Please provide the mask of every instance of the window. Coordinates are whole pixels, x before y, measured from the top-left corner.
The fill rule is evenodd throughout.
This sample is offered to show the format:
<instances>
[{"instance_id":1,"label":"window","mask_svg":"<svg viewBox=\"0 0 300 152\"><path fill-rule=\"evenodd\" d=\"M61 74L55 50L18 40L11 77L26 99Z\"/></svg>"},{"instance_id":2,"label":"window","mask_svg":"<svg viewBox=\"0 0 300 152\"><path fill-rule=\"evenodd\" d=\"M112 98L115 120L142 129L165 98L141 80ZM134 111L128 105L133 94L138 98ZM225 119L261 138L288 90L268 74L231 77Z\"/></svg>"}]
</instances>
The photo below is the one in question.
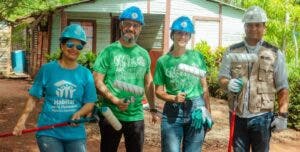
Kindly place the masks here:
<instances>
[{"instance_id":1,"label":"window","mask_svg":"<svg viewBox=\"0 0 300 152\"><path fill-rule=\"evenodd\" d=\"M111 33L112 31L111 36L111 43L116 41L119 40L120 36L121 36L121 32L119 28L120 28L119 26L120 20L119 22L119 17L117 16L115 16L111 18Z\"/></svg>"},{"instance_id":2,"label":"window","mask_svg":"<svg viewBox=\"0 0 300 152\"><path fill-rule=\"evenodd\" d=\"M95 54L96 50L96 24L94 20L68 20L68 25L73 24L80 24L83 28L85 30L87 38L87 44L85 46L84 50L87 51L93 51Z\"/></svg>"}]
</instances>

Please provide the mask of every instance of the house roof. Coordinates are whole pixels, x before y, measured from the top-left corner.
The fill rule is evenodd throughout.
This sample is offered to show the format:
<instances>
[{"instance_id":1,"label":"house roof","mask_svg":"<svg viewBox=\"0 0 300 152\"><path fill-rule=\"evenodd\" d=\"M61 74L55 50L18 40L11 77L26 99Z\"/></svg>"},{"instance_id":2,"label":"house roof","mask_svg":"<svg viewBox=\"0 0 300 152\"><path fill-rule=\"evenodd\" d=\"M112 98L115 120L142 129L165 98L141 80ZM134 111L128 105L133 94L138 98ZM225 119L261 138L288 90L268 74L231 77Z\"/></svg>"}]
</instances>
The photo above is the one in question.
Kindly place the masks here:
<instances>
[{"instance_id":1,"label":"house roof","mask_svg":"<svg viewBox=\"0 0 300 152\"><path fill-rule=\"evenodd\" d=\"M219 0L206 0L208 1L216 3L219 3L225 6L228 6L233 8L236 9L240 10L245 11L245 9L234 5L223 2Z\"/></svg>"},{"instance_id":2,"label":"house roof","mask_svg":"<svg viewBox=\"0 0 300 152\"><path fill-rule=\"evenodd\" d=\"M23 16L19 18L18 18L14 21L10 21L13 22L16 24L21 23L19 22L24 22L31 23L37 15L38 16L39 16L47 14L53 10L44 10L46 11L41 11L33 12L25 16ZM81 4L84 3L93 2L96 0L81 0L81 1L69 4L58 6L53 9L57 9L55 10L59 9L75 5Z\"/></svg>"}]
</instances>

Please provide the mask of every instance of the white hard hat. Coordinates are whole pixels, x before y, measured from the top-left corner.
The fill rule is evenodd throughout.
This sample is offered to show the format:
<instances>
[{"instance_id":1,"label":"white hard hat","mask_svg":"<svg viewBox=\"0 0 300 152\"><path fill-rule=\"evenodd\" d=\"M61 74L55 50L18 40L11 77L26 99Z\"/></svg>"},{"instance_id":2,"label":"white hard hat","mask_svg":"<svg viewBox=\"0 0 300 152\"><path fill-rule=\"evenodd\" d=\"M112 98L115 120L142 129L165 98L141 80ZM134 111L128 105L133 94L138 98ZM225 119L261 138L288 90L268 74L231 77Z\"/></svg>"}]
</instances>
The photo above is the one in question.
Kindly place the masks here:
<instances>
[{"instance_id":1,"label":"white hard hat","mask_svg":"<svg viewBox=\"0 0 300 152\"><path fill-rule=\"evenodd\" d=\"M252 6L248 8L243 17L243 20L241 20L245 23L256 23L267 22L267 16L264 10L261 8L257 6Z\"/></svg>"}]
</instances>

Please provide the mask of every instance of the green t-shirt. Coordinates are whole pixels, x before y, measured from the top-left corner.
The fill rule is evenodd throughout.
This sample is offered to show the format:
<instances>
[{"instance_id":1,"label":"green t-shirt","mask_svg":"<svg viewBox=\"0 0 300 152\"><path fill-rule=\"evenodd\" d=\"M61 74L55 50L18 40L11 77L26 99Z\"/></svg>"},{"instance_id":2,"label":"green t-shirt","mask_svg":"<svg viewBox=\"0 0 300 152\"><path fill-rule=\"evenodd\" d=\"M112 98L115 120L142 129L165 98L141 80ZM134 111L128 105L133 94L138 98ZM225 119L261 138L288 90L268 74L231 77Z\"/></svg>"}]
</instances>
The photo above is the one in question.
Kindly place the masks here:
<instances>
[{"instance_id":1,"label":"green t-shirt","mask_svg":"<svg viewBox=\"0 0 300 152\"><path fill-rule=\"evenodd\" d=\"M144 115L141 101L144 97L141 95L135 95L131 93L117 89L113 84L115 80L121 81L130 84L138 86L144 88L144 76L150 72L150 67L151 61L148 52L144 49L138 45L136 45L130 48L127 48L121 45L121 44L118 40L110 45L100 52L97 58L93 67L94 71L105 75L104 82L112 94L121 99L131 97L135 97L135 102L130 103L126 111L120 111L117 106L107 99L103 98L102 106L106 106L110 107L113 112L118 119L124 121L136 121L144 119Z\"/></svg>"},{"instance_id":2,"label":"green t-shirt","mask_svg":"<svg viewBox=\"0 0 300 152\"><path fill-rule=\"evenodd\" d=\"M187 98L191 99L197 97L202 96L203 92L203 88L200 81L200 78L188 73L181 71L178 69L178 65L181 63L196 67L202 70L207 71L206 66L203 55L196 51L188 50L182 55L178 57L175 57L169 53L166 54L159 58L157 62L154 77L154 84L157 85L163 85L166 87L167 93L174 95L176 95L180 92L185 91L183 92L187 93Z\"/></svg>"}]
</instances>

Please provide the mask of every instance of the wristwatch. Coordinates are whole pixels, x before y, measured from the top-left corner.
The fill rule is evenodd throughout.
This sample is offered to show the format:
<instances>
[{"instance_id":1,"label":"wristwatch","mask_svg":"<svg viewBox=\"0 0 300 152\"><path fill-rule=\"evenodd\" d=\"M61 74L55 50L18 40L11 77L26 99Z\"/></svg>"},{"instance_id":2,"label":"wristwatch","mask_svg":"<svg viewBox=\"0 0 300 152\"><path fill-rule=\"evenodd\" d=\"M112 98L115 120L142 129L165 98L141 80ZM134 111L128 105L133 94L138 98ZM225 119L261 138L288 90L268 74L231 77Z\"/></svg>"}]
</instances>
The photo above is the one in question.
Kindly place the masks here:
<instances>
[{"instance_id":1,"label":"wristwatch","mask_svg":"<svg viewBox=\"0 0 300 152\"><path fill-rule=\"evenodd\" d=\"M151 108L150 111L151 112L157 113L158 110L154 108Z\"/></svg>"},{"instance_id":2,"label":"wristwatch","mask_svg":"<svg viewBox=\"0 0 300 152\"><path fill-rule=\"evenodd\" d=\"M278 115L284 118L287 118L288 116L288 112L282 112L284 113L278 112Z\"/></svg>"}]
</instances>

